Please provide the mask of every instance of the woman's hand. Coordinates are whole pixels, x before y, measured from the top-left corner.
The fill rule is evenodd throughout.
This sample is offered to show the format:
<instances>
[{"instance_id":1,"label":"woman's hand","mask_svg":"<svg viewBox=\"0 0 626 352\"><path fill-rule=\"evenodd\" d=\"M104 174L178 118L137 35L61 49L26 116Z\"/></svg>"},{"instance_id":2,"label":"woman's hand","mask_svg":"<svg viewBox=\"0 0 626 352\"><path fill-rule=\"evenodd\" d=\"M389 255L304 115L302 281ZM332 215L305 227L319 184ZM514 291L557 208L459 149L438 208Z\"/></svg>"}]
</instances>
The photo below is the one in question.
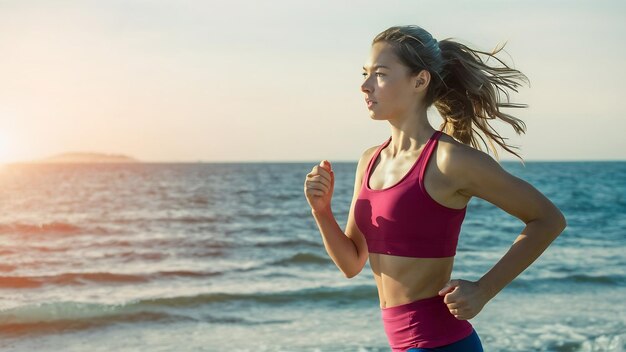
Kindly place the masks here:
<instances>
[{"instance_id":1,"label":"woman's hand","mask_svg":"<svg viewBox=\"0 0 626 352\"><path fill-rule=\"evenodd\" d=\"M304 184L304 192L308 203L313 211L320 212L331 210L330 209L331 200L334 189L334 172L329 161L324 160L318 165L314 166L311 172L306 176L306 180Z\"/></svg>"},{"instance_id":2,"label":"woman's hand","mask_svg":"<svg viewBox=\"0 0 626 352\"><path fill-rule=\"evenodd\" d=\"M439 292L439 296L444 296L444 303L446 303L451 313L459 320L467 320L475 317L489 300L484 292L480 287L478 282L469 281L460 279L455 279L449 281Z\"/></svg>"}]
</instances>

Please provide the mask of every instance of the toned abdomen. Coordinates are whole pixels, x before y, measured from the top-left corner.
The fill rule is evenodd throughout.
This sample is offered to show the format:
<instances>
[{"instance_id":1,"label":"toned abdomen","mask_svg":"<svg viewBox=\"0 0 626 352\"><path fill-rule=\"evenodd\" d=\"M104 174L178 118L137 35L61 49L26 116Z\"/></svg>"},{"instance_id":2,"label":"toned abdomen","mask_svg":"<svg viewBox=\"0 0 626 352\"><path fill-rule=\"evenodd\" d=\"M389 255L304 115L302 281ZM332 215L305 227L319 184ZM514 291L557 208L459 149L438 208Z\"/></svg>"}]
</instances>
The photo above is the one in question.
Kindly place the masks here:
<instances>
[{"instance_id":1,"label":"toned abdomen","mask_svg":"<svg viewBox=\"0 0 626 352\"><path fill-rule=\"evenodd\" d=\"M431 258L418 258L387 255L375 253L369 253L370 265L374 275L378 291L381 307L389 307L403 304L425 298L436 296L450 278L455 257Z\"/></svg>"}]
</instances>

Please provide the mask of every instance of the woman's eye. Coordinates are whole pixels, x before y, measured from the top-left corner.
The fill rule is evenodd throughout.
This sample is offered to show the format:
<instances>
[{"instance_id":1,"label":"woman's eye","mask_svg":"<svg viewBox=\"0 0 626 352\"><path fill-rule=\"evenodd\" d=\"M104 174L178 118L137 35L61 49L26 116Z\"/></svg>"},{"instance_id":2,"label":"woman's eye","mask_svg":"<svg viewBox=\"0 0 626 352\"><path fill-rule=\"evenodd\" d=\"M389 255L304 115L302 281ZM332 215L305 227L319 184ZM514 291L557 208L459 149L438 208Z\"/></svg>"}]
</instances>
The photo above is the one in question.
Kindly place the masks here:
<instances>
[{"instance_id":1,"label":"woman's eye","mask_svg":"<svg viewBox=\"0 0 626 352\"><path fill-rule=\"evenodd\" d=\"M385 75L382 73L374 73L379 77L381 77ZM366 77L367 75L367 73L362 73L363 77Z\"/></svg>"}]
</instances>

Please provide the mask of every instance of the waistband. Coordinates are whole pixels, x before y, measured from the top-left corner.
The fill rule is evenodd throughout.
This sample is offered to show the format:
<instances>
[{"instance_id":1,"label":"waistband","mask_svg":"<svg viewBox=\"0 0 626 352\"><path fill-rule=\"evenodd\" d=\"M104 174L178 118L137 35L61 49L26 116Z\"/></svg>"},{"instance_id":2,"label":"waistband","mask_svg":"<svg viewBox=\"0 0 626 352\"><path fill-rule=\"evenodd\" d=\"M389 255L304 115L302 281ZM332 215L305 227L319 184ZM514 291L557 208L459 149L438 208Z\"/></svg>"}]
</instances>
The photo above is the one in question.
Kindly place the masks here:
<instances>
[{"instance_id":1,"label":"waistband","mask_svg":"<svg viewBox=\"0 0 626 352\"><path fill-rule=\"evenodd\" d=\"M444 296L437 296L416 300L408 303L390 307L381 308L381 314L384 328L393 352L400 352L412 347L434 348L450 344L468 336L473 332L473 326L469 321L456 319L450 312L444 300Z\"/></svg>"}]
</instances>

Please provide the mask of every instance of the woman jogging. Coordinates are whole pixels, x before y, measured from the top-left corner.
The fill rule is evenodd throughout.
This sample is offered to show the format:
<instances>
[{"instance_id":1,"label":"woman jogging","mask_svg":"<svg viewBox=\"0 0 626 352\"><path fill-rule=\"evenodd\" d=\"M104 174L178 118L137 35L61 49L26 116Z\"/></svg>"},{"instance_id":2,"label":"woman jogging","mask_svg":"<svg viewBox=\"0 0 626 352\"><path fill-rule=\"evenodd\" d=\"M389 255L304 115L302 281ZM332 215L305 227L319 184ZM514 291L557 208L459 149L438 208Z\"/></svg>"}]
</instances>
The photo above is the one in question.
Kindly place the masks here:
<instances>
[{"instance_id":1,"label":"woman jogging","mask_svg":"<svg viewBox=\"0 0 626 352\"><path fill-rule=\"evenodd\" d=\"M376 281L383 325L392 351L482 351L482 344L475 329L468 320L476 316L486 303L537 259L566 226L566 219L554 204L530 184L508 173L477 144L478 130L483 133L497 156L493 142L519 157L489 125L489 119L499 119L511 125L519 135L525 128L523 121L500 111L501 107L526 107L508 102L508 88L517 91L518 81L527 78L521 72L511 68L495 57L502 48L491 53L477 51L450 39L438 41L419 26L401 26L388 28L374 38L368 60L363 68L364 80L361 87L371 119L388 121L391 132L387 141L363 151L357 166L353 197L344 233L337 223L330 206L334 187L334 172L330 163L325 159L305 176L304 191L329 256L348 279L360 273L368 258ZM473 196L486 200L527 224L505 255L477 281L450 279L458 238L468 203ZM438 130L430 126L426 111L433 103L444 120ZM490 67L478 54L502 63L504 67ZM499 102L501 91L507 96L507 103Z\"/></svg>"}]
</instances>

